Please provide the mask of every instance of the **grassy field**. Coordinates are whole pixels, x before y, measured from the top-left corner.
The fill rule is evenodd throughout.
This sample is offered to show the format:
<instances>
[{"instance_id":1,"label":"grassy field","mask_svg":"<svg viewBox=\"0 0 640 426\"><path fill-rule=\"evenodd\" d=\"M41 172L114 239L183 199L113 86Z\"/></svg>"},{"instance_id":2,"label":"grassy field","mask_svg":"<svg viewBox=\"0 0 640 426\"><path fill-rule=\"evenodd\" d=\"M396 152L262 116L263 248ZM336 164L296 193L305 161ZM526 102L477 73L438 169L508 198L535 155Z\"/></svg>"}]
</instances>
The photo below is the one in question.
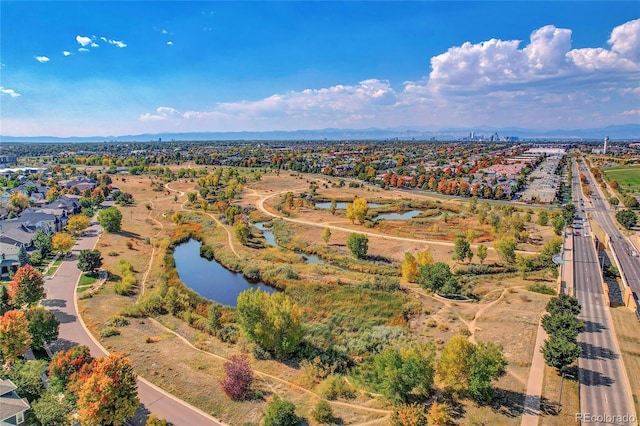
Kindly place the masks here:
<instances>
[{"instance_id":1,"label":"grassy field","mask_svg":"<svg viewBox=\"0 0 640 426\"><path fill-rule=\"evenodd\" d=\"M609 181L616 180L622 190L636 192L640 192L640 167L634 167L628 166L626 167L616 167L603 169L604 174L606 175Z\"/></svg>"},{"instance_id":2,"label":"grassy field","mask_svg":"<svg viewBox=\"0 0 640 426\"><path fill-rule=\"evenodd\" d=\"M437 202L431 208L434 214L411 221L387 221L370 228L352 223L344 217L344 212L334 215L323 209L301 208L291 213L303 223L286 222L282 232L291 236L289 245L301 251L320 254L326 260L350 260L346 266L304 264L291 250L273 247L260 249L243 246L234 236L232 226L202 222L206 240L222 264L259 267L263 275L286 263L300 278L281 280L286 291L301 307L311 336L317 339L336 333L344 345L355 341L362 331L378 327L401 327L419 341L434 341L439 349L452 335L468 330L475 340L502 343L509 364L508 373L497 384L498 398L495 404L478 406L463 399L461 424L519 424L538 319L549 297L524 290L532 279L547 280L543 273L535 274L525 281L515 274L477 277L471 281L479 301L467 304L438 300L415 285L403 284L403 291L392 293L365 288L361 284L371 279L370 272L398 271L405 251L430 250L435 260L447 262L456 268L467 267L452 260L451 239L469 229L478 230L473 244L484 243L490 246L496 235L489 224L481 224L457 202ZM257 387L265 398L243 403L232 403L220 390L224 357L252 350L243 338L234 346L189 327L186 322L168 314L158 318L168 329L148 318L134 319L115 336L100 340L109 349L127 353L139 374L231 424L260 421L267 403L275 393L292 400L306 419L317 400L313 393L316 383L305 365L250 359L260 378ZM81 313L89 328L97 335L104 322L144 294L155 291L161 284L174 279L166 264L165 249L178 227L170 220L172 213L182 209L187 197L184 192L194 191L194 180L184 179L170 183L171 192L151 190L149 176L116 177L115 182L122 190L133 194L135 205L120 208L123 214L123 230L116 234L103 233L97 246L103 253L105 269L117 275L119 259L127 259L132 265L137 284L131 294L122 296L114 293L113 282L107 282L94 297L78 301ZM284 190L306 190L310 181L282 173L280 177L265 175L260 182L248 182L238 205L255 208L257 199ZM384 400L369 397L361 388L360 396L349 406L335 404L334 408L344 424L383 423L385 414L366 407L390 409ZM317 191L327 199L362 197L400 205L407 202L405 193L375 189L333 188L330 183ZM353 261L345 244L350 231L372 233L369 254L384 261ZM526 225L531 237L519 247L526 250L536 250L553 235L551 226L535 226L537 210L530 210L533 217ZM326 244L321 237L323 226L312 226L319 223L339 226ZM277 195L267 199L265 205L271 212L282 197ZM448 223L443 221L437 210L450 212ZM498 262L497 254L490 251L487 263ZM194 213L181 212L190 223ZM418 239L432 239L440 244L425 243ZM406 238L390 240L386 236ZM406 312L413 312L407 321Z\"/></svg>"},{"instance_id":3,"label":"grassy field","mask_svg":"<svg viewBox=\"0 0 640 426\"><path fill-rule=\"evenodd\" d=\"M640 374L637 373L640 371L640 326L634 313L625 307L618 307L611 310L615 330L626 369L630 384L635 405L636 413L640 413Z\"/></svg>"}]
</instances>

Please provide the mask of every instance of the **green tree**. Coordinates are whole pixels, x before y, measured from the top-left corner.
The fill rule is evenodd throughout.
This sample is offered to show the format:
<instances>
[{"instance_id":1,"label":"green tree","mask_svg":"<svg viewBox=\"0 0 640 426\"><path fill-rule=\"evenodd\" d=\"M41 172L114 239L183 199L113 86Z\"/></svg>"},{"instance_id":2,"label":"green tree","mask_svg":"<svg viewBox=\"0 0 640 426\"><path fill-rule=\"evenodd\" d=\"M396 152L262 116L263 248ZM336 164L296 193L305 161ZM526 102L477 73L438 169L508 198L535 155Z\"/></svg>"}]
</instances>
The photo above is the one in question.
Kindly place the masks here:
<instances>
[{"instance_id":1,"label":"green tree","mask_svg":"<svg viewBox=\"0 0 640 426\"><path fill-rule=\"evenodd\" d=\"M457 236L454 241L454 249L455 257L458 262L463 261L467 257L469 252L471 251L470 244L463 236Z\"/></svg>"},{"instance_id":2,"label":"green tree","mask_svg":"<svg viewBox=\"0 0 640 426\"><path fill-rule=\"evenodd\" d=\"M579 315L581 311L581 306L576 298L563 293L562 293L557 296L550 299L546 306L546 311L553 315L556 314L569 313L575 315Z\"/></svg>"},{"instance_id":3,"label":"green tree","mask_svg":"<svg viewBox=\"0 0 640 426\"><path fill-rule=\"evenodd\" d=\"M15 310L9 310L0 319L0 353L4 361L11 363L17 360L27 349L31 343L31 338L28 327L28 322L23 311Z\"/></svg>"},{"instance_id":4,"label":"green tree","mask_svg":"<svg viewBox=\"0 0 640 426\"><path fill-rule=\"evenodd\" d=\"M30 258L23 245L21 245L19 250L18 253L18 258L19 266L21 267L31 263Z\"/></svg>"},{"instance_id":5,"label":"green tree","mask_svg":"<svg viewBox=\"0 0 640 426\"><path fill-rule=\"evenodd\" d=\"M51 237L41 229L37 229L33 236L33 243L36 249L40 251L43 258L47 256L53 251Z\"/></svg>"},{"instance_id":6,"label":"green tree","mask_svg":"<svg viewBox=\"0 0 640 426\"><path fill-rule=\"evenodd\" d=\"M477 247L477 255L480 260L480 262L482 265L487 256L488 252L487 253L487 248L485 245L481 244Z\"/></svg>"},{"instance_id":7,"label":"green tree","mask_svg":"<svg viewBox=\"0 0 640 426\"><path fill-rule=\"evenodd\" d=\"M367 257L368 247L368 238L363 234L352 233L349 237L347 241L347 246L351 252L354 257L358 259L364 259Z\"/></svg>"},{"instance_id":8,"label":"green tree","mask_svg":"<svg viewBox=\"0 0 640 426\"><path fill-rule=\"evenodd\" d=\"M443 262L437 262L432 264L427 264L420 266L416 281L424 288L434 292L440 292L453 293L457 293L459 285L458 280L452 273L449 266Z\"/></svg>"},{"instance_id":9,"label":"green tree","mask_svg":"<svg viewBox=\"0 0 640 426\"><path fill-rule=\"evenodd\" d=\"M118 232L121 230L122 218L122 214L117 207L110 207L106 209L100 210L97 216L98 221L100 224L107 232L112 233Z\"/></svg>"},{"instance_id":10,"label":"green tree","mask_svg":"<svg viewBox=\"0 0 640 426\"><path fill-rule=\"evenodd\" d=\"M516 256L515 251L517 247L517 241L513 238L507 237L501 239L494 243L494 248L502 260L507 263L512 264L516 262Z\"/></svg>"},{"instance_id":11,"label":"green tree","mask_svg":"<svg viewBox=\"0 0 640 426\"><path fill-rule=\"evenodd\" d=\"M53 313L40 306L36 307L33 307L25 312L28 322L28 327L32 340L31 346L33 349L40 350L44 349L45 344L48 344L54 341L58 338L59 326L59 322Z\"/></svg>"},{"instance_id":12,"label":"green tree","mask_svg":"<svg viewBox=\"0 0 640 426\"><path fill-rule=\"evenodd\" d=\"M197 199L198 193L196 192L187 192L187 198L190 203L194 203Z\"/></svg>"},{"instance_id":13,"label":"green tree","mask_svg":"<svg viewBox=\"0 0 640 426\"><path fill-rule=\"evenodd\" d=\"M554 233L559 236L562 235L563 230L566 224L565 217L562 215L558 215L553 218L553 219L552 223L554 228Z\"/></svg>"},{"instance_id":14,"label":"green tree","mask_svg":"<svg viewBox=\"0 0 640 426\"><path fill-rule=\"evenodd\" d=\"M471 370L471 374L469 382L469 393L472 399L477 402L488 402L492 400L494 395L493 387L491 385L492 381L504 375L506 371L507 361L503 355L502 350L502 346L492 343L479 342L475 346L470 364Z\"/></svg>"},{"instance_id":15,"label":"green tree","mask_svg":"<svg viewBox=\"0 0 640 426\"><path fill-rule=\"evenodd\" d=\"M275 354L279 357L286 357L294 353L302 339L301 310L299 306L291 301L289 297L282 293L269 294L260 290L255 291L251 289L240 293L237 300L237 320L249 339L255 342L264 349Z\"/></svg>"},{"instance_id":16,"label":"green tree","mask_svg":"<svg viewBox=\"0 0 640 426\"><path fill-rule=\"evenodd\" d=\"M432 345L420 345L416 344L411 347L389 347L376 355L373 361L373 369L378 389L392 402L406 402L411 395L426 396L432 391L435 373L434 365L435 349Z\"/></svg>"},{"instance_id":17,"label":"green tree","mask_svg":"<svg viewBox=\"0 0 640 426\"><path fill-rule=\"evenodd\" d=\"M208 315L209 327L212 331L216 331L222 328L221 317L222 311L220 305L216 303L212 303L209 308Z\"/></svg>"},{"instance_id":18,"label":"green tree","mask_svg":"<svg viewBox=\"0 0 640 426\"><path fill-rule=\"evenodd\" d=\"M311 413L312 418L320 423L328 424L334 422L334 414L333 410L331 406L328 402L324 400L320 400L314 408Z\"/></svg>"},{"instance_id":19,"label":"green tree","mask_svg":"<svg viewBox=\"0 0 640 426\"><path fill-rule=\"evenodd\" d=\"M32 402L31 406L34 415L41 426L60 426L69 425L75 423L68 418L73 411L75 406L72 395L66 395L51 389L44 392L40 399Z\"/></svg>"},{"instance_id":20,"label":"green tree","mask_svg":"<svg viewBox=\"0 0 640 426\"><path fill-rule=\"evenodd\" d=\"M576 342L568 339L562 335L551 335L543 344L542 351L545 361L550 367L554 367L560 372L565 367L577 360L581 353L581 349Z\"/></svg>"},{"instance_id":21,"label":"green tree","mask_svg":"<svg viewBox=\"0 0 640 426\"><path fill-rule=\"evenodd\" d=\"M574 204L570 203L563 205L562 214L564 219L566 223L572 223L574 219L576 211L577 210Z\"/></svg>"},{"instance_id":22,"label":"green tree","mask_svg":"<svg viewBox=\"0 0 640 426\"><path fill-rule=\"evenodd\" d=\"M548 223L548 213L546 210L542 210L538 215L537 224L542 226L546 226Z\"/></svg>"},{"instance_id":23,"label":"green tree","mask_svg":"<svg viewBox=\"0 0 640 426\"><path fill-rule=\"evenodd\" d=\"M533 271L535 267L535 261L533 256L526 256L517 256L516 261L519 270L523 279L526 279L527 273Z\"/></svg>"},{"instance_id":24,"label":"green tree","mask_svg":"<svg viewBox=\"0 0 640 426\"><path fill-rule=\"evenodd\" d=\"M31 401L38 399L45 390L41 375L45 373L48 363L43 360L24 361L20 360L12 364L7 376L17 387L17 392L21 397L26 398Z\"/></svg>"},{"instance_id":25,"label":"green tree","mask_svg":"<svg viewBox=\"0 0 640 426\"><path fill-rule=\"evenodd\" d=\"M326 243L324 244L328 244L332 234L330 228L326 227L328 228L324 228L322 235L322 240Z\"/></svg>"},{"instance_id":26,"label":"green tree","mask_svg":"<svg viewBox=\"0 0 640 426\"><path fill-rule=\"evenodd\" d=\"M45 295L43 275L30 265L25 265L17 270L9 286L9 294L12 305L20 308L24 306L29 306L38 303Z\"/></svg>"},{"instance_id":27,"label":"green tree","mask_svg":"<svg viewBox=\"0 0 640 426\"><path fill-rule=\"evenodd\" d=\"M637 215L634 211L630 210L620 210L615 215L616 219L624 228L628 230L636 226L638 221Z\"/></svg>"},{"instance_id":28,"label":"green tree","mask_svg":"<svg viewBox=\"0 0 640 426\"><path fill-rule=\"evenodd\" d=\"M568 340L572 341L576 340L578 334L584 330L585 325L583 321L579 319L574 313L557 313L555 314L545 315L542 319L542 326L548 335L562 335Z\"/></svg>"},{"instance_id":29,"label":"green tree","mask_svg":"<svg viewBox=\"0 0 640 426\"><path fill-rule=\"evenodd\" d=\"M103 259L99 250L95 249L85 249L80 252L77 266L81 271L85 272L89 272L93 273L102 266Z\"/></svg>"},{"instance_id":30,"label":"green tree","mask_svg":"<svg viewBox=\"0 0 640 426\"><path fill-rule=\"evenodd\" d=\"M295 407L292 402L280 398L276 395L267 408L263 426L297 426L300 421L299 417L295 414Z\"/></svg>"},{"instance_id":31,"label":"green tree","mask_svg":"<svg viewBox=\"0 0 640 426\"><path fill-rule=\"evenodd\" d=\"M236 237L241 244L246 245L251 234L250 230L247 224L244 221L240 220L235 223L234 228L234 233Z\"/></svg>"}]
</instances>

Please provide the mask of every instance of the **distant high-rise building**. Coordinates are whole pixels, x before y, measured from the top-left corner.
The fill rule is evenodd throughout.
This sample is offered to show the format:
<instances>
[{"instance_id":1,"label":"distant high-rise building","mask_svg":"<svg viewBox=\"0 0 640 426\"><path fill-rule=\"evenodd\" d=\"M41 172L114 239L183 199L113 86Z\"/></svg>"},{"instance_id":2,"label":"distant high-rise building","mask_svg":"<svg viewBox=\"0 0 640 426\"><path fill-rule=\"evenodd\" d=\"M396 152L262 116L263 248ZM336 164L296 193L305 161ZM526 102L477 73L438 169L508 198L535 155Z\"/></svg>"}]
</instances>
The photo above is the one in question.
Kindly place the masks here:
<instances>
[{"instance_id":1,"label":"distant high-rise building","mask_svg":"<svg viewBox=\"0 0 640 426\"><path fill-rule=\"evenodd\" d=\"M607 153L608 144L609 140L608 136L605 136L604 140L604 144L603 153L604 154L606 155Z\"/></svg>"}]
</instances>

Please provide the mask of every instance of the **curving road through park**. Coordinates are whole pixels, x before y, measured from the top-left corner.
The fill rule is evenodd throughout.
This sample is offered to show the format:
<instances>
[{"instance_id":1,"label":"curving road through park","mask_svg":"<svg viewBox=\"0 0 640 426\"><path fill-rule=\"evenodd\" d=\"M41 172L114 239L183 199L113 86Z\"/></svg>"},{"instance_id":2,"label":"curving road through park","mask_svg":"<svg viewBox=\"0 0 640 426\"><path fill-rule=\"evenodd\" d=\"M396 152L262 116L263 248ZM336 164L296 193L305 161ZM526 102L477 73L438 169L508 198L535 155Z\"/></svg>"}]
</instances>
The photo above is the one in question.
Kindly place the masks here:
<instances>
[{"instance_id":1,"label":"curving road through park","mask_svg":"<svg viewBox=\"0 0 640 426\"><path fill-rule=\"evenodd\" d=\"M99 237L101 229L97 224L87 229L83 238L79 239L73 250L72 256L63 261L52 279L45 281L47 296L42 302L43 306L52 311L60 322L59 339L50 345L50 351L55 352L68 349L76 345L85 345L89 347L93 356L104 356L109 352L92 336L79 316L76 301L76 285L80 276L81 272L77 267L77 251L84 249L93 249ZM223 424L204 412L155 386L141 377L138 377L138 393L141 405L135 417L128 423L138 425L143 425L147 414L152 413L176 426L188 426L197 425L206 426Z\"/></svg>"}]
</instances>

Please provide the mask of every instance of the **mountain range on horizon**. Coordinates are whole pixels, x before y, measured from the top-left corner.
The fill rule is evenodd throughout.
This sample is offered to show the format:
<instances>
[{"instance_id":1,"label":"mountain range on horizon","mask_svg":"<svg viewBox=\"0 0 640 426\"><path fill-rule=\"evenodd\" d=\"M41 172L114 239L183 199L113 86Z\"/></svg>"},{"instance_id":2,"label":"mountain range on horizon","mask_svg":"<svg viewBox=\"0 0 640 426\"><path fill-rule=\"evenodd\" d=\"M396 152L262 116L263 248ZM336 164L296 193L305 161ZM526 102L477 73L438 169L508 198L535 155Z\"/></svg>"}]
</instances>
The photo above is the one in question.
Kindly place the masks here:
<instances>
[{"instance_id":1,"label":"mountain range on horizon","mask_svg":"<svg viewBox=\"0 0 640 426\"><path fill-rule=\"evenodd\" d=\"M531 129L514 127L496 128L485 127L471 128L445 128L438 130L393 128L381 129L376 128L360 129L349 129L329 128L317 130L216 132L148 133L135 135L72 137L38 136L10 136L0 135L0 143L18 143L22 142L43 143L126 142L172 141L188 141L261 140L268 141L281 140L285 141L302 140L421 140L461 140L468 137L471 131L478 137L488 137L496 133L501 137L516 137L520 140L540 141L544 140L595 141L603 140L606 135L612 140L640 140L640 123L636 124L614 125L599 128L583 129Z\"/></svg>"}]
</instances>

